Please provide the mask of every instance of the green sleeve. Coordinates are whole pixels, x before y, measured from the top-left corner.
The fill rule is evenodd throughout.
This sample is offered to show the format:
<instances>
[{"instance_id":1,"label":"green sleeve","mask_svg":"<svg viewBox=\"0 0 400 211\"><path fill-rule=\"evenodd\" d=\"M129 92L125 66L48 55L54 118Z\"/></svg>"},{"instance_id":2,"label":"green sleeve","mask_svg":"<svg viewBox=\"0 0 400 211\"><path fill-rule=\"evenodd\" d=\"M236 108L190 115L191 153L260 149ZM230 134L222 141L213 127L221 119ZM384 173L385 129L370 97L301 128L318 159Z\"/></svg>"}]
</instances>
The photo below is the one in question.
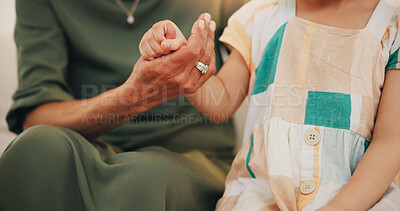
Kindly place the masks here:
<instances>
[{"instance_id":1,"label":"green sleeve","mask_svg":"<svg viewBox=\"0 0 400 211\"><path fill-rule=\"evenodd\" d=\"M49 2L46 0L16 0L17 19L15 29L15 40L18 51L18 77L19 85L13 97L14 102L7 116L7 120L10 130L16 133L21 133L23 123L27 114L33 109L38 106L48 102L72 100L73 98L65 79L68 61L68 52L65 37L62 30Z\"/></svg>"}]
</instances>

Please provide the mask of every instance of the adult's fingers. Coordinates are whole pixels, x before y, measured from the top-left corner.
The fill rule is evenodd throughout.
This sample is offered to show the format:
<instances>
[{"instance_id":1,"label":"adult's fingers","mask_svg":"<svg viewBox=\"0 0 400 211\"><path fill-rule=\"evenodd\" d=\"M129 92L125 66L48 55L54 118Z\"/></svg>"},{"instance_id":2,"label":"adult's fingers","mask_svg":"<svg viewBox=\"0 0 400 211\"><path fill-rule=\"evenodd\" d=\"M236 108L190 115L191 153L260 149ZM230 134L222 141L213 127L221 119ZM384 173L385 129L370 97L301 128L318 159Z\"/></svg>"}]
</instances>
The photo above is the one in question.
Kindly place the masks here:
<instances>
[{"instance_id":1,"label":"adult's fingers","mask_svg":"<svg viewBox=\"0 0 400 211\"><path fill-rule=\"evenodd\" d=\"M204 63L202 64L208 65L209 69L207 73L210 72L212 72L211 65L213 61L212 60L213 56L215 59L214 42L215 34L214 34L216 26L214 21L211 21L209 25L207 26L209 30L206 47L203 54L199 60L199 62ZM193 68L195 69L192 69L191 77L195 77L197 80L192 84L199 84L196 82L200 81L200 78L203 78L207 75L203 76L201 75L203 75L197 68Z\"/></svg>"},{"instance_id":2,"label":"adult's fingers","mask_svg":"<svg viewBox=\"0 0 400 211\"><path fill-rule=\"evenodd\" d=\"M213 56L212 54L209 66L209 69L207 73L200 76L197 83L199 87L198 88L202 86L206 81L216 73L216 63L215 52L213 52Z\"/></svg>"},{"instance_id":3,"label":"adult's fingers","mask_svg":"<svg viewBox=\"0 0 400 211\"><path fill-rule=\"evenodd\" d=\"M216 53L212 52L212 56L210 57L210 61L208 67L209 68L207 72L208 73L203 74L200 70L195 67L194 67L190 73L189 79L184 83L183 87L185 91L186 94L191 94L197 91L208 79L214 75L216 71L215 58L215 54Z\"/></svg>"},{"instance_id":4,"label":"adult's fingers","mask_svg":"<svg viewBox=\"0 0 400 211\"><path fill-rule=\"evenodd\" d=\"M215 69L215 64L213 65L209 65L213 62L215 63L215 59L214 61L212 61L213 56L215 58L214 46L214 42L215 22L211 21L206 27L207 32L208 30L206 42L206 47L202 46L203 50L202 49L202 54L199 59L193 67L190 68L188 80L185 83L184 87L187 93L192 93L196 91L205 81L205 79L199 80L202 78L207 78L211 77L209 73L207 76L207 73L215 72L216 71L212 71ZM202 75L204 74L196 67L194 66L199 62L200 62L208 66L209 70L206 74ZM202 82L201 84L199 83Z\"/></svg>"},{"instance_id":5,"label":"adult's fingers","mask_svg":"<svg viewBox=\"0 0 400 211\"><path fill-rule=\"evenodd\" d=\"M208 26L211 20L211 16L207 13L201 15L198 21L198 24L194 24L192 28L191 36L189 37L187 45L190 50L194 53L194 57L202 54L205 48L209 31Z\"/></svg>"},{"instance_id":6,"label":"adult's fingers","mask_svg":"<svg viewBox=\"0 0 400 211\"><path fill-rule=\"evenodd\" d=\"M215 31L216 25L214 21L211 21L207 27L208 29L208 33L206 43L206 47L204 48L204 52L201 56L200 61L201 62L208 65L210 64L211 58L215 51L214 52L215 38Z\"/></svg>"},{"instance_id":7,"label":"adult's fingers","mask_svg":"<svg viewBox=\"0 0 400 211\"><path fill-rule=\"evenodd\" d=\"M194 24L192 28L192 33L187 43L186 47L181 50L177 51L173 55L172 53L170 58L171 62L174 62L179 64L191 62L191 65L198 61L203 52L207 41L208 31L209 31L206 27L210 21L211 17L208 13L204 13L206 14L202 14L199 18Z\"/></svg>"},{"instance_id":8,"label":"adult's fingers","mask_svg":"<svg viewBox=\"0 0 400 211\"><path fill-rule=\"evenodd\" d=\"M211 21L209 26L210 32L208 35L207 42L207 46L204 54L201 59L201 60L205 61L209 68L207 73L202 75L199 79L198 83L200 86L213 75L214 75L216 71L215 56L215 48L214 50L215 42L215 33L216 25L214 21Z\"/></svg>"}]
</instances>

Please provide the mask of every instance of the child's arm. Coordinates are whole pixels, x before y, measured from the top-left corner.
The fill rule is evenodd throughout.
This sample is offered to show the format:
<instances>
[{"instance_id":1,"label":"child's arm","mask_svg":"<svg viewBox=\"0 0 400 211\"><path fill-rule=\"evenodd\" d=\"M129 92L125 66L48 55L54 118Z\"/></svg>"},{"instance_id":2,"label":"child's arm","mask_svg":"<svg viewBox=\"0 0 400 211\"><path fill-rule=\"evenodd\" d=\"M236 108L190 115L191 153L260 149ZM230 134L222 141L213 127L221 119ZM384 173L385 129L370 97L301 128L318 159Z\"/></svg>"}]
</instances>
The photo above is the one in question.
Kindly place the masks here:
<instances>
[{"instance_id":1,"label":"child's arm","mask_svg":"<svg viewBox=\"0 0 400 211\"><path fill-rule=\"evenodd\" d=\"M139 49L142 56L144 58L147 60L152 60L163 55L169 54L172 51L178 50L181 47L187 43L185 38L177 26L171 21L165 20L166 21L161 21L153 25L153 27L145 33L139 45Z\"/></svg>"},{"instance_id":2,"label":"child's arm","mask_svg":"<svg viewBox=\"0 0 400 211\"><path fill-rule=\"evenodd\" d=\"M212 76L205 84L192 95L187 96L187 97L197 109L201 112L209 119L217 123L228 120L238 108L243 101L247 94L249 85L250 76L250 72L241 54L236 49L232 48L232 51L228 58L216 76Z\"/></svg>"},{"instance_id":3,"label":"child's arm","mask_svg":"<svg viewBox=\"0 0 400 211\"><path fill-rule=\"evenodd\" d=\"M371 144L361 160L349 182L344 188L326 207L320 210L366 210L372 207L380 199L391 183L400 169L400 70L387 70L384 86L372 139Z\"/></svg>"}]
</instances>

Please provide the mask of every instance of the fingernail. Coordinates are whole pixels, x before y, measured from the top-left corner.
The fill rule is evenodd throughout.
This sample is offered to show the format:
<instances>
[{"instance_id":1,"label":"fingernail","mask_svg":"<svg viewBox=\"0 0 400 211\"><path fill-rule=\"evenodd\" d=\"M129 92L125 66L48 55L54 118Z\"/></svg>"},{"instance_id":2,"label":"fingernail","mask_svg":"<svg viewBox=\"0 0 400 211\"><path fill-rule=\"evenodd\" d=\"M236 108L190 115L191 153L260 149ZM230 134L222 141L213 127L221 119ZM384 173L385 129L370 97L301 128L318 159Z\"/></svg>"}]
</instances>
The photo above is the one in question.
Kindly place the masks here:
<instances>
[{"instance_id":1,"label":"fingernail","mask_svg":"<svg viewBox=\"0 0 400 211\"><path fill-rule=\"evenodd\" d=\"M211 31L214 32L216 29L216 23L213 21L210 22L210 26L209 26Z\"/></svg>"},{"instance_id":2,"label":"fingernail","mask_svg":"<svg viewBox=\"0 0 400 211\"><path fill-rule=\"evenodd\" d=\"M199 23L199 27L202 31L204 29L205 25L204 21L202 20L200 20Z\"/></svg>"},{"instance_id":3,"label":"fingernail","mask_svg":"<svg viewBox=\"0 0 400 211\"><path fill-rule=\"evenodd\" d=\"M211 19L211 15L209 13L205 13L204 17L207 22L209 22Z\"/></svg>"}]
</instances>

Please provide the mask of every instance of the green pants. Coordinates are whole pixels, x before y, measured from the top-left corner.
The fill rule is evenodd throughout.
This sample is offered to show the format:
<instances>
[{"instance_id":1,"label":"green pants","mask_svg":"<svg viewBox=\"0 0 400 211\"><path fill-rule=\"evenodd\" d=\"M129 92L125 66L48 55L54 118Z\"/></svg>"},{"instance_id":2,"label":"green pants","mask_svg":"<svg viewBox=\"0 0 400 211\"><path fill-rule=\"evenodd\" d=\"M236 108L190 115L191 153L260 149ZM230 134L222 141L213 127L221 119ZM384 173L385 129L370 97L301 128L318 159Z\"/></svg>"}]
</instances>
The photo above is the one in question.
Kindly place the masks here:
<instances>
[{"instance_id":1,"label":"green pants","mask_svg":"<svg viewBox=\"0 0 400 211\"><path fill-rule=\"evenodd\" d=\"M30 128L17 137L0 158L0 209L13 211L26 210L108 210L213 210L216 203L223 191L225 177L229 167L228 163L215 158L207 157L199 151L193 151L181 154L156 146L145 147L133 152L119 152L121 150L104 142L98 141L91 143L76 132L63 128L42 125Z\"/></svg>"}]
</instances>

